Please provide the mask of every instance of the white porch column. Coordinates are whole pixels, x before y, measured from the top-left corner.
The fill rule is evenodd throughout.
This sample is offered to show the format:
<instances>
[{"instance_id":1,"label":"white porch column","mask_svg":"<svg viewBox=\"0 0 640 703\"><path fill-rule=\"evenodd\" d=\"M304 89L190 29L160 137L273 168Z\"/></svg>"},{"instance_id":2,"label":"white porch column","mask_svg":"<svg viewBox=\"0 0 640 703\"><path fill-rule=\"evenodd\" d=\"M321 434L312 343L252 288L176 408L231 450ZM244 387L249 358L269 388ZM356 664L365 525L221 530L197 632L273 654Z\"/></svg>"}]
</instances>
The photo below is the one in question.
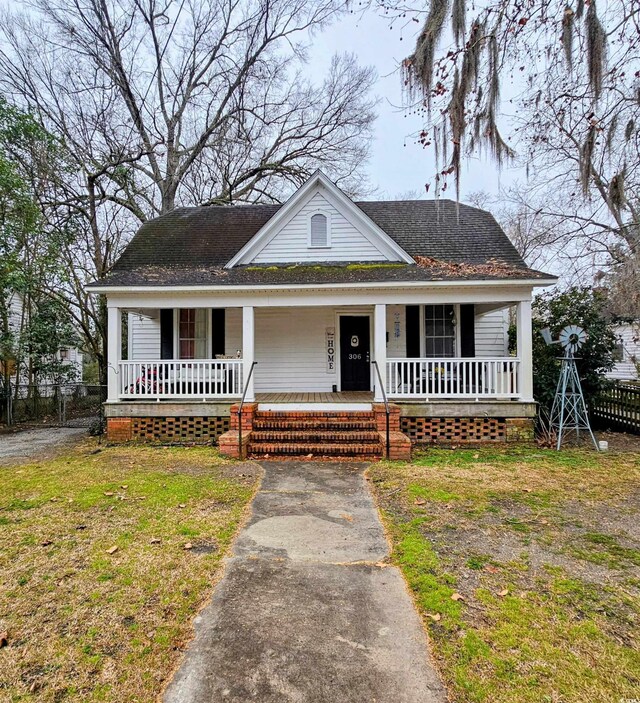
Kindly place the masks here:
<instances>
[{"instance_id":1,"label":"white porch column","mask_svg":"<svg viewBox=\"0 0 640 703\"><path fill-rule=\"evenodd\" d=\"M113 307L109 306L107 310L107 381L108 391L107 398L109 402L118 401L120 371L119 364L121 360L122 334L122 326L121 309L117 307Z\"/></svg>"},{"instance_id":2,"label":"white porch column","mask_svg":"<svg viewBox=\"0 0 640 703\"><path fill-rule=\"evenodd\" d=\"M377 363L382 381L382 385L377 373L374 372L374 379L375 389L374 400L377 402L382 402L384 398L383 393L383 388L386 387L386 369L387 357L386 328L386 304L376 304L374 314L374 359Z\"/></svg>"},{"instance_id":3,"label":"white porch column","mask_svg":"<svg viewBox=\"0 0 640 703\"><path fill-rule=\"evenodd\" d=\"M243 334L242 338L243 348L243 381L247 388L245 401L250 402L255 401L254 385L254 376L253 374L247 385L247 380L249 376L254 359L255 353L254 311L254 306L243 306L242 324Z\"/></svg>"},{"instance_id":4,"label":"white porch column","mask_svg":"<svg viewBox=\"0 0 640 703\"><path fill-rule=\"evenodd\" d=\"M517 355L520 360L519 379L519 387L521 399L525 401L533 401L533 370L532 347L533 343L532 334L532 309L530 300L522 300L517 305Z\"/></svg>"}]
</instances>

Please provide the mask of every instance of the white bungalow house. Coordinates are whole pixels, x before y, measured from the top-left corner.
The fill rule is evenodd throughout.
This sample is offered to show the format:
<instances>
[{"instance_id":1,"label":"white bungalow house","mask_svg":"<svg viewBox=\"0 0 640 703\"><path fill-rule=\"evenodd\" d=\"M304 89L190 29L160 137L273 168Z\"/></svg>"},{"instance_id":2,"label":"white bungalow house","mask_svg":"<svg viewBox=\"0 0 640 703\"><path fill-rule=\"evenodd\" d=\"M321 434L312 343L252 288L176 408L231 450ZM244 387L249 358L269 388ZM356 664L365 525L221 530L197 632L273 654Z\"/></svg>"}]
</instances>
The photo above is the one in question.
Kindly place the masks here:
<instances>
[{"instance_id":1,"label":"white bungalow house","mask_svg":"<svg viewBox=\"0 0 640 703\"><path fill-rule=\"evenodd\" d=\"M406 456L410 442L505 440L529 432L533 415L531 299L534 287L554 284L555 278L527 267L490 213L450 201L400 201L354 202L318 171L284 204L182 208L143 224L108 277L89 286L93 292L107 295L109 372L107 411L109 440L209 441L218 439L223 451L237 455L240 448L256 455L378 455L390 447L391 456ZM507 341L508 309L514 306L517 314L517 353L510 356ZM123 313L127 316L127 359L122 358ZM238 427L238 405L242 402L242 421Z\"/></svg>"},{"instance_id":2,"label":"white bungalow house","mask_svg":"<svg viewBox=\"0 0 640 703\"><path fill-rule=\"evenodd\" d=\"M71 346L58 349L55 354L55 360L61 362L61 366L65 366L64 381L68 385L82 382L83 372L83 356L81 350L76 347ZM28 312L22 296L16 292L11 292L7 301L7 321L8 331L14 336L15 340L19 340L28 322ZM18 395L28 395L30 379L27 370L24 366L17 372L14 354L9 354L8 358L0 358L0 381L23 386ZM60 383L60 379L55 377L39 377L38 392L44 395L52 395L55 387Z\"/></svg>"}]
</instances>

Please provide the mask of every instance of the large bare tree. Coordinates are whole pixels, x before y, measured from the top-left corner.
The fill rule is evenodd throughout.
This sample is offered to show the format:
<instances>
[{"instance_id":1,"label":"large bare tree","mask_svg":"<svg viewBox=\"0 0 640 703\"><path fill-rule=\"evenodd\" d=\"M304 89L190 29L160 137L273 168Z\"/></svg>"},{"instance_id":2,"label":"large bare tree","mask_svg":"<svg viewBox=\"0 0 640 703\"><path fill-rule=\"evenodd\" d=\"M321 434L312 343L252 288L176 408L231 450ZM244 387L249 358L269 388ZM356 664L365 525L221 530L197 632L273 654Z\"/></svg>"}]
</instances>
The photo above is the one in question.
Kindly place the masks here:
<instances>
[{"instance_id":1,"label":"large bare tree","mask_svg":"<svg viewBox=\"0 0 640 703\"><path fill-rule=\"evenodd\" d=\"M473 7L465 0L430 0L426 3L411 3L412 7L391 7L387 12L398 20L406 13L421 26L413 53L402 62L408 103L424 114L425 126L416 141L436 152L437 170L432 176L437 190L453 179L460 193L461 161L487 151L497 163L514 158L527 168L533 201L522 205L530 214L546 218L545 228L555 221L555 230L573 243L576 256L588 255L596 263L605 258L616 268L640 253L640 203L637 196L640 182L640 4L635 0L610 0L605 4L592 0L490 0Z\"/></svg>"},{"instance_id":2,"label":"large bare tree","mask_svg":"<svg viewBox=\"0 0 640 703\"><path fill-rule=\"evenodd\" d=\"M297 184L319 165L349 189L362 187L362 165L373 117L370 93L373 77L370 70L359 68L352 56L335 57L324 82L316 85L307 77L304 56L308 34L334 20L344 6L335 0L113 0L91 0L81 3L70 0L36 0L30 13L5 16L0 27L4 40L0 60L0 85L8 96L36 111L52 131L59 134L112 200L127 208L138 218L169 211L177 204L277 198L284 192L283 181Z\"/></svg>"},{"instance_id":3,"label":"large bare tree","mask_svg":"<svg viewBox=\"0 0 640 703\"><path fill-rule=\"evenodd\" d=\"M310 37L336 19L347 6L340 0L35 0L0 18L0 91L16 104L29 110L48 131L59 136L66 150L68 167L58 180L48 179L39 193L46 216L59 227L71 228L77 235L66 251L69 263L67 280L51 283L51 295L68 295L74 306L76 319L98 359L104 358L104 307L84 294L84 283L106 274L138 223L182 205L278 201L320 166L349 193L363 192L367 187L364 171L374 115L374 103L370 94L375 75L349 55L335 56L323 81L311 81L305 61Z\"/></svg>"}]
</instances>

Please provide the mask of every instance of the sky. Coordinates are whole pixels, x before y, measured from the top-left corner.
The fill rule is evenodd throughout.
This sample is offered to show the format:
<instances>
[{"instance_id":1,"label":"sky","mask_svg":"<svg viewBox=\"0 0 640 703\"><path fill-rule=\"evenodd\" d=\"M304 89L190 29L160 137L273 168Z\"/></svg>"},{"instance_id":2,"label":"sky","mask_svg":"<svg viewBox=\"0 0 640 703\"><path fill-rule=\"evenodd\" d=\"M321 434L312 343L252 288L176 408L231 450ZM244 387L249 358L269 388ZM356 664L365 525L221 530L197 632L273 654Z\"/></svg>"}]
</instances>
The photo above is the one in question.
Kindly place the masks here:
<instances>
[{"instance_id":1,"label":"sky","mask_svg":"<svg viewBox=\"0 0 640 703\"><path fill-rule=\"evenodd\" d=\"M326 72L332 55L336 53L354 53L358 58L360 64L374 67L378 75L375 93L380 99L368 171L371 184L378 189L376 196L395 198L413 193L415 197L433 197L433 189L426 194L425 185L435 173L435 165L431 152L414 143L410 135L423 126L419 118L402 110L402 82L397 68L401 60L412 52L416 35L421 25L412 22L408 28L390 27L389 20L372 11L345 15L341 20L314 37L309 59L309 70L315 80L320 81ZM469 193L479 191L496 194L501 186L507 186L523 176L522 169L503 167L501 173L491 159L474 159L465 163L462 174L461 200Z\"/></svg>"}]
</instances>

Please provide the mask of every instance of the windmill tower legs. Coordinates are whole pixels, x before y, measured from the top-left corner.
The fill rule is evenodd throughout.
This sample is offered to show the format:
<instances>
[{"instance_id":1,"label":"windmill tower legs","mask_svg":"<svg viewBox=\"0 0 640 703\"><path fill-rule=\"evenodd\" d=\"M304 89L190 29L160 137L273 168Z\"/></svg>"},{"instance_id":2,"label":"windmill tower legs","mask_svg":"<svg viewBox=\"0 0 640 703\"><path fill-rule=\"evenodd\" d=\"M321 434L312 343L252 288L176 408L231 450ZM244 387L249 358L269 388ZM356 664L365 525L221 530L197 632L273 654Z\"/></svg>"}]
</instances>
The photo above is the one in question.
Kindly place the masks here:
<instances>
[{"instance_id":1,"label":"windmill tower legs","mask_svg":"<svg viewBox=\"0 0 640 703\"><path fill-rule=\"evenodd\" d=\"M574 357L569 353L561 359L561 369L551 413L550 425L557 433L557 449L560 450L564 436L575 430L577 440L580 436L580 429L588 432L597 451L598 445L591 429L587 410Z\"/></svg>"}]
</instances>

